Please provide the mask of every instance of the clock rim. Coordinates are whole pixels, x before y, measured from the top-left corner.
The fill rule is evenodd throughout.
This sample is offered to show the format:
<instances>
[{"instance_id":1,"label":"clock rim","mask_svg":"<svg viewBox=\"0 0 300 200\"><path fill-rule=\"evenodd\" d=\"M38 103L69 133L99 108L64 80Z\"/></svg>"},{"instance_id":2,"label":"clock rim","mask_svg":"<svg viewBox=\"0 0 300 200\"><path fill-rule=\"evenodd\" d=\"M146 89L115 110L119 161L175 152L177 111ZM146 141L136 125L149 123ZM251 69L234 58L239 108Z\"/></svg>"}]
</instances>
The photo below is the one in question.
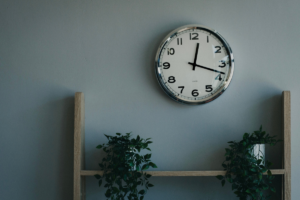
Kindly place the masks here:
<instances>
[{"instance_id":1,"label":"clock rim","mask_svg":"<svg viewBox=\"0 0 300 200\"><path fill-rule=\"evenodd\" d=\"M175 101L183 104L192 105L199 105L203 104L208 103L216 99L223 94L228 87L232 79L234 70L234 59L232 50L229 44L221 34L214 29L202 25L196 24L191 24L183 26L182 26L172 31L164 38L160 44L155 57L155 72L157 80L158 80L159 84L163 90L169 97ZM190 29L197 29L204 30L213 34L218 38L223 45L227 52L229 57L229 68L227 78L226 76L225 84L215 92L212 96L196 101L185 100L177 98L177 96L167 88L162 79L161 75L158 71L159 65L159 59L163 48L167 41L171 39L173 37L177 35L177 33Z\"/></svg>"}]
</instances>

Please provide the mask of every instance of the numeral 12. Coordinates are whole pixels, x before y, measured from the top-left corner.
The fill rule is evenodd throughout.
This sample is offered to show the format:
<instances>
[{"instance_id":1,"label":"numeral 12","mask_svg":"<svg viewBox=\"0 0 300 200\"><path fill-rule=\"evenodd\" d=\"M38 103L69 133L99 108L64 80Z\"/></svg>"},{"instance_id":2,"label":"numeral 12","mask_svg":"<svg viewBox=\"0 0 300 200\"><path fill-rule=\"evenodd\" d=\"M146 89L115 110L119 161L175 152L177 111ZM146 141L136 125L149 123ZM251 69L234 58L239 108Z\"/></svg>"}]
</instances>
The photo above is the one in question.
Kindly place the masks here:
<instances>
[{"instance_id":1,"label":"numeral 12","mask_svg":"<svg viewBox=\"0 0 300 200\"><path fill-rule=\"evenodd\" d=\"M190 40L198 40L199 39L198 36L199 36L198 33L190 33Z\"/></svg>"}]
</instances>

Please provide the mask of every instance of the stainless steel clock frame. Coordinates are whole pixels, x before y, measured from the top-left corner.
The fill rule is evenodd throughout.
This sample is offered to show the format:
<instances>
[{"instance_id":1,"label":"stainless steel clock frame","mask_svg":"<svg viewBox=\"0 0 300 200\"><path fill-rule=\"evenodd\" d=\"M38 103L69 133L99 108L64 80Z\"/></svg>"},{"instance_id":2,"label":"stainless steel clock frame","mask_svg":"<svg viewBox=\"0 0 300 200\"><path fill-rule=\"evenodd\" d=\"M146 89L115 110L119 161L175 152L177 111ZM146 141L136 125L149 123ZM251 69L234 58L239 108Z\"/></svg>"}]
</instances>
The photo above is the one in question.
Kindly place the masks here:
<instances>
[{"instance_id":1,"label":"stainless steel clock frame","mask_svg":"<svg viewBox=\"0 0 300 200\"><path fill-rule=\"evenodd\" d=\"M155 71L157 79L160 85L164 91L169 97L177 102L190 105L195 105L204 104L212 101L219 97L228 87L232 79L234 70L234 59L233 54L231 48L228 43L216 30L201 25L193 24L189 24L191 25L186 25L178 28L169 33L163 40L160 45L156 54L155 61ZM178 32L179 33L191 29L195 29L204 30L211 33L212 34L218 38L223 45L227 52L229 57L229 70L226 78L223 85L211 96L200 100L198 101L184 100L179 98L171 91L165 85L161 75L160 70L159 69L163 66L160 66L160 59L162 51L164 47L167 43L170 40L174 37L177 37Z\"/></svg>"}]
</instances>

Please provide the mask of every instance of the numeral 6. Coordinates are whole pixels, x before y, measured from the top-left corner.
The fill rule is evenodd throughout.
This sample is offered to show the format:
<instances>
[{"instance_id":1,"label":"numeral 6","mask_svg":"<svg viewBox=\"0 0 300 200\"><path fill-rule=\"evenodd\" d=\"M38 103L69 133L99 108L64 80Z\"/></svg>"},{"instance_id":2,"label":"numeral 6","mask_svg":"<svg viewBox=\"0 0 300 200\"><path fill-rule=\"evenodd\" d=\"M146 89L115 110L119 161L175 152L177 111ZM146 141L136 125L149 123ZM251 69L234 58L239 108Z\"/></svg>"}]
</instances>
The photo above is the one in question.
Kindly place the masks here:
<instances>
[{"instance_id":1,"label":"numeral 6","mask_svg":"<svg viewBox=\"0 0 300 200\"><path fill-rule=\"evenodd\" d=\"M197 97L199 95L198 90L193 90L192 92L192 96Z\"/></svg>"}]
</instances>

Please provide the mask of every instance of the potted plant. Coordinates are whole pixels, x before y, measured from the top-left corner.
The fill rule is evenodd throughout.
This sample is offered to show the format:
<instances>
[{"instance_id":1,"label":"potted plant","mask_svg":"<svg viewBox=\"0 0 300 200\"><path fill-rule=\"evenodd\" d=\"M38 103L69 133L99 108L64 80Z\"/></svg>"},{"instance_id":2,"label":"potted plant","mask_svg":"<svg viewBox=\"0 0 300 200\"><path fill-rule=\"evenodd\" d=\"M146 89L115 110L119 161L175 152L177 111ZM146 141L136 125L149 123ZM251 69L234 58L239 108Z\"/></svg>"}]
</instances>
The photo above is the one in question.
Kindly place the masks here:
<instances>
[{"instance_id":1,"label":"potted plant","mask_svg":"<svg viewBox=\"0 0 300 200\"><path fill-rule=\"evenodd\" d=\"M108 140L108 144L99 145L95 148L102 149L106 154L106 155L99 164L100 167L104 172L102 176L98 174L94 176L99 180L99 188L104 180L105 182L104 188L107 188L105 195L108 199L115 200L124 200L126 196L128 200L143 200L146 193L149 188L154 186L148 180L151 176L150 174L146 174L143 170L147 170L149 167L156 168L158 167L150 160L152 154L140 155L140 150L146 150L151 151L151 149L147 146L152 143L151 138L145 139L140 138L140 136L131 139L131 134L127 132L124 136L119 133L116 133L116 136L105 135ZM143 189L139 188L143 185Z\"/></svg>"},{"instance_id":2,"label":"potted plant","mask_svg":"<svg viewBox=\"0 0 300 200\"><path fill-rule=\"evenodd\" d=\"M260 147L257 145L264 145L268 144L273 146L281 140L274 139L277 137L275 136L271 136L264 131L263 132L261 126L260 129L251 134L246 133L243 135L243 139L239 142L233 141L228 142L230 148L225 148L226 151L225 156L226 158L222 165L226 172L226 176L218 175L217 177L221 182L223 187L226 181L232 184L232 189L237 196L241 200L265 200L270 198L270 195L263 194L265 190L270 190L275 193L275 189L271 185L274 178L270 170L272 163L268 161L264 162L264 155L260 151L255 150L261 155L257 156L254 149ZM267 177L262 175L267 172Z\"/></svg>"}]
</instances>

